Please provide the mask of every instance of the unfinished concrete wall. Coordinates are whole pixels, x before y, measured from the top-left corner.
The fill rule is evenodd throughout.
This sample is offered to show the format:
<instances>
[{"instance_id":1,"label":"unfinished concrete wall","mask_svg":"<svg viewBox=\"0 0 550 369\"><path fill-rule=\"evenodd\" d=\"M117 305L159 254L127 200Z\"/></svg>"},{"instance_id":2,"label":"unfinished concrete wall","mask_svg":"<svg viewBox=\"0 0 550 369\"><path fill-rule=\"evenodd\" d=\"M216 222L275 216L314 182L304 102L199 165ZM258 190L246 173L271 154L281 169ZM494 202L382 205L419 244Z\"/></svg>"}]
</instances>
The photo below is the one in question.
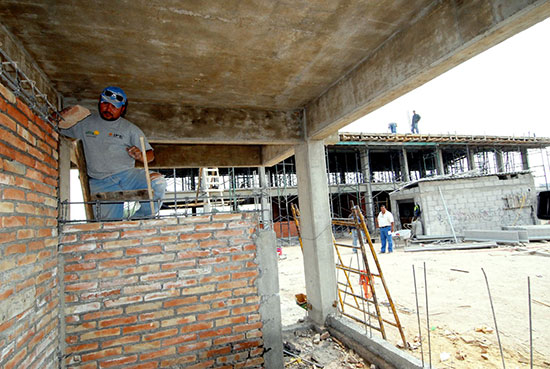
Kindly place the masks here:
<instances>
[{"instance_id":1,"label":"unfinished concrete wall","mask_svg":"<svg viewBox=\"0 0 550 369\"><path fill-rule=\"evenodd\" d=\"M2 227L0 234L0 367L5 369L22 368L58 368L57 361L59 326L59 290L57 278L57 193L58 171L57 150L58 136L51 126L35 116L27 107L0 84L0 223Z\"/></svg>"},{"instance_id":2,"label":"unfinished concrete wall","mask_svg":"<svg viewBox=\"0 0 550 369\"><path fill-rule=\"evenodd\" d=\"M420 204L422 211L422 220L425 233L431 235L452 234L451 228L445 210L442 198L443 195L456 233L461 233L465 230L481 229L488 230L500 230L502 226L534 224L536 220L534 205L535 188L532 174L520 174L510 175L495 175L480 177L449 180L419 182L417 187L403 190L391 195L392 209L397 209L397 202L406 199L413 199Z\"/></svg>"},{"instance_id":3,"label":"unfinished concrete wall","mask_svg":"<svg viewBox=\"0 0 550 369\"><path fill-rule=\"evenodd\" d=\"M220 214L218 215L140 221L65 225L62 230L61 250L64 274L63 280L65 340L66 367L74 369L115 367L120 368L160 368L263 367L264 340L263 319L259 311L261 299L257 283L260 272L256 246L257 216L249 214ZM276 258L274 247L271 254Z\"/></svg>"}]
</instances>

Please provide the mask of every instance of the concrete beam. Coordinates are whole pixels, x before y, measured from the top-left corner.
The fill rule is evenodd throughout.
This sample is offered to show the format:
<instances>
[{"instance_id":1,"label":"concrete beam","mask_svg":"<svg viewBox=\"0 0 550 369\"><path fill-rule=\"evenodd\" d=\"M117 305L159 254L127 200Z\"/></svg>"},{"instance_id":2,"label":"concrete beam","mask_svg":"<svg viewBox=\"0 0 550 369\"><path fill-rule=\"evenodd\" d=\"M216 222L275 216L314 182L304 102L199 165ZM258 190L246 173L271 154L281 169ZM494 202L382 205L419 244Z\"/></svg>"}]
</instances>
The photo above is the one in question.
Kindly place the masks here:
<instances>
[{"instance_id":1,"label":"concrete beam","mask_svg":"<svg viewBox=\"0 0 550 369\"><path fill-rule=\"evenodd\" d=\"M146 104L132 101L132 96L128 96L129 102L127 119L142 129L150 142L154 143L175 144L205 144L290 145L302 142L304 137L303 130L303 111L299 110L286 112L280 111L249 109L212 108L193 107L165 104ZM74 99L67 99L67 106L77 104L83 105L93 111L97 111L97 100L90 100L78 101Z\"/></svg>"},{"instance_id":2,"label":"concrete beam","mask_svg":"<svg viewBox=\"0 0 550 369\"><path fill-rule=\"evenodd\" d=\"M155 160L149 164L149 168L156 169L199 167L253 167L262 166L261 157L261 146L257 145L207 145L161 144L151 143L155 153Z\"/></svg>"},{"instance_id":3,"label":"concrete beam","mask_svg":"<svg viewBox=\"0 0 550 369\"><path fill-rule=\"evenodd\" d=\"M437 147L435 152L436 160L436 170L438 175L445 175L445 168L442 151L440 147Z\"/></svg>"},{"instance_id":4,"label":"concrete beam","mask_svg":"<svg viewBox=\"0 0 550 369\"><path fill-rule=\"evenodd\" d=\"M348 124L447 71L457 65L550 16L550 3L546 0L526 0L520 1L489 0L485 1L435 1L405 28L393 35L375 51L329 88L319 97L306 105L307 119L307 139L322 139Z\"/></svg>"},{"instance_id":5,"label":"concrete beam","mask_svg":"<svg viewBox=\"0 0 550 369\"><path fill-rule=\"evenodd\" d=\"M293 155L294 155L294 146L282 145L266 145L262 147L262 162L264 166L269 167L274 165Z\"/></svg>"}]
</instances>

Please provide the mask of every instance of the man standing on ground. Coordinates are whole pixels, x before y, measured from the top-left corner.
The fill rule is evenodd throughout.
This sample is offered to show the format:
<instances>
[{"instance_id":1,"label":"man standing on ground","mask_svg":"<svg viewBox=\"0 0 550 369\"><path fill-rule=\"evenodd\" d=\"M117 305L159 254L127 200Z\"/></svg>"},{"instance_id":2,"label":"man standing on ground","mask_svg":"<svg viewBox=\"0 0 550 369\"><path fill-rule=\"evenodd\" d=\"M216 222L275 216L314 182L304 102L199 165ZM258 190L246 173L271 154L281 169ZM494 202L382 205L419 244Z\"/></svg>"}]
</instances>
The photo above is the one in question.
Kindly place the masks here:
<instances>
[{"instance_id":1,"label":"man standing on ground","mask_svg":"<svg viewBox=\"0 0 550 369\"><path fill-rule=\"evenodd\" d=\"M413 134L416 133L418 134L419 132L418 127L418 123L421 118L420 115L415 112L415 110L413 110L413 114L411 127L411 131Z\"/></svg>"},{"instance_id":2,"label":"man standing on ground","mask_svg":"<svg viewBox=\"0 0 550 369\"><path fill-rule=\"evenodd\" d=\"M393 251L392 234L394 230L394 218L391 212L387 211L385 206L381 204L380 208L380 212L376 219L376 226L380 229L381 245L381 253L386 253L386 240L388 245L388 253L394 252Z\"/></svg>"},{"instance_id":3,"label":"man standing on ground","mask_svg":"<svg viewBox=\"0 0 550 369\"><path fill-rule=\"evenodd\" d=\"M66 109L61 114L64 119L60 123L61 133L66 136L82 140L86 161L91 193L131 190L148 188L145 170L135 167L136 160L143 163L143 155L141 150L140 137L144 137L147 162L154 160L154 153L142 130L124 118L128 104L127 96L120 87L109 86L103 90L100 96L98 108L99 113L90 114L86 109L78 106ZM97 220L119 220L123 218L123 203L115 204L101 204L99 210L95 208ZM163 176L158 173L151 173L151 185L154 192L155 207L154 214L159 210L160 202L164 195L166 187L166 182ZM139 210L135 213L133 217L144 217L152 215L150 203L143 202ZM74 111L79 109L90 115L80 120L71 119Z\"/></svg>"}]
</instances>

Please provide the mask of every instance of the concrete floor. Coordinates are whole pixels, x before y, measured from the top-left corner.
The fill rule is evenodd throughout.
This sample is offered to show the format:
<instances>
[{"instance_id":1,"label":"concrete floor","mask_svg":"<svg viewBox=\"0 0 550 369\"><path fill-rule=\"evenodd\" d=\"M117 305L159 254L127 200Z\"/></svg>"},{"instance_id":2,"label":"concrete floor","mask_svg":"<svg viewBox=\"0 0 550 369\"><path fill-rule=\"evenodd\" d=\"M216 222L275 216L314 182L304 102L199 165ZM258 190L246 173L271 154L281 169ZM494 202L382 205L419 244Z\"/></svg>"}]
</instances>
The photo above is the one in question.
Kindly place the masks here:
<instances>
[{"instance_id":1,"label":"concrete floor","mask_svg":"<svg viewBox=\"0 0 550 369\"><path fill-rule=\"evenodd\" d=\"M432 365L456 368L498 368L502 367L487 291L481 268L485 269L489 281L501 339L507 365L513 368L529 368L529 346L527 276L531 277L532 311L535 367L546 368L550 365L550 332L546 329L550 316L550 272L547 267L549 258L529 254L511 247L463 251L405 253L401 247L392 254L380 255L382 269L399 312L399 317L404 327L408 342L416 346L415 341L418 331L412 268L415 264L420 304L422 333L426 341L425 299L423 273L423 263L426 262L430 316L432 356ZM305 311L294 303L294 294L305 291L302 256L299 246L283 247L283 253L286 258L279 261L279 270L283 325L293 324L305 315ZM541 250L550 249L547 243L531 243L528 248ZM389 328L389 340L395 344L399 342L397 330ZM344 254L344 260L356 265L356 260L350 251ZM440 354L449 353L451 358L440 364ZM492 333L475 332L482 327L493 329ZM420 358L420 347L411 354ZM428 361L428 348L424 346L425 361ZM487 361L481 356L486 350L488 357ZM464 360L457 359L460 355L465 356Z\"/></svg>"}]
</instances>

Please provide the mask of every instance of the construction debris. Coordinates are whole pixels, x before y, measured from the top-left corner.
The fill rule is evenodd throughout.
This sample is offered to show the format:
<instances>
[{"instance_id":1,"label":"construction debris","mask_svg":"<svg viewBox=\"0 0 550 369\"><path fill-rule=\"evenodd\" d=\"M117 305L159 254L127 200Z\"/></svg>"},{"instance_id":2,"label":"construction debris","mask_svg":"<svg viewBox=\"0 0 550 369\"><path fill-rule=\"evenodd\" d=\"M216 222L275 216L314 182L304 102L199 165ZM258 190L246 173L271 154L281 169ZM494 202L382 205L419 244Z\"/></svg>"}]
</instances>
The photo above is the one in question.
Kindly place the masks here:
<instances>
[{"instance_id":1,"label":"construction debris","mask_svg":"<svg viewBox=\"0 0 550 369\"><path fill-rule=\"evenodd\" d=\"M452 250L475 249L490 248L498 246L496 242L493 241L489 242L484 242L462 243L452 243L436 245L426 245L422 244L404 248L405 252L431 251L443 251Z\"/></svg>"}]
</instances>

